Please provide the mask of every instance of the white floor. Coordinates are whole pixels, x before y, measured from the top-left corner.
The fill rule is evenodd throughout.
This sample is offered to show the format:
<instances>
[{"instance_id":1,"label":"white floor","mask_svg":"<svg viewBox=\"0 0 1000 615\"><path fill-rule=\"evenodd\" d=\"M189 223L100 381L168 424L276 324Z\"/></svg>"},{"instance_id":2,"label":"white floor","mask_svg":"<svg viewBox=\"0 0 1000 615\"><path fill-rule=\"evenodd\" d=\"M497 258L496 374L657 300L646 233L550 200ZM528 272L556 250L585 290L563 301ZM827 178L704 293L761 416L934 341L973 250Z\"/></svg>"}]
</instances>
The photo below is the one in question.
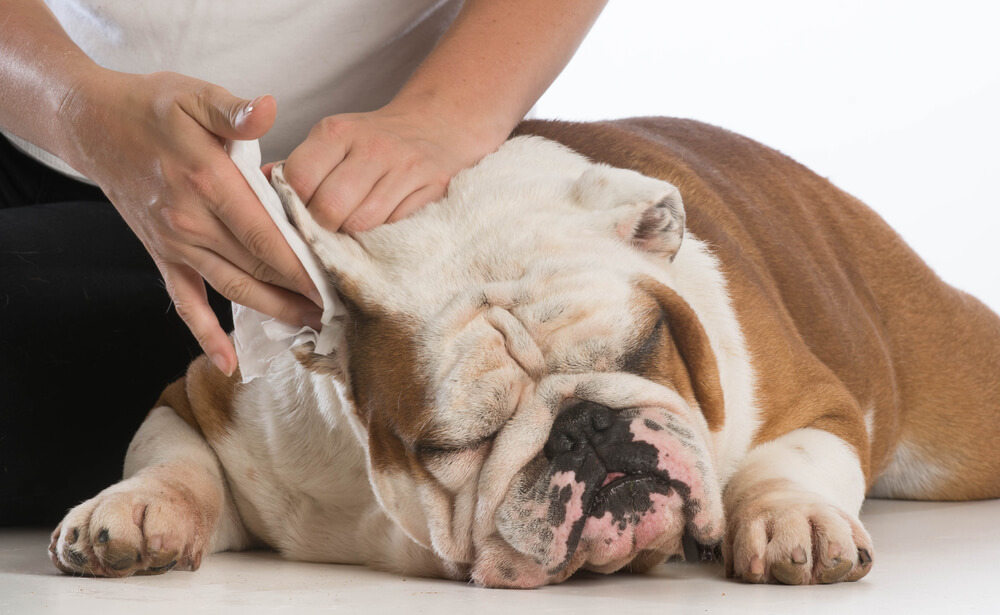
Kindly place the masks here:
<instances>
[{"instance_id":1,"label":"white floor","mask_svg":"<svg viewBox=\"0 0 1000 615\"><path fill-rule=\"evenodd\" d=\"M527 613L658 613L769 613L800 611L807 613L841 613L887 608L889 613L1000 613L1000 500L968 503L921 503L869 500L861 516L876 542L875 566L870 576L857 583L832 586L804 587L750 586L726 579L719 564L668 564L647 575L582 576L562 585L529 591L489 590L454 582L400 577L356 567L287 562L270 552L226 553L207 557L198 572L173 572L160 576L111 580L66 577L54 570L47 557L48 532L40 529L0 529L0 615L123 613L157 614L290 612L397 613L460 613L520 615Z\"/></svg>"}]
</instances>

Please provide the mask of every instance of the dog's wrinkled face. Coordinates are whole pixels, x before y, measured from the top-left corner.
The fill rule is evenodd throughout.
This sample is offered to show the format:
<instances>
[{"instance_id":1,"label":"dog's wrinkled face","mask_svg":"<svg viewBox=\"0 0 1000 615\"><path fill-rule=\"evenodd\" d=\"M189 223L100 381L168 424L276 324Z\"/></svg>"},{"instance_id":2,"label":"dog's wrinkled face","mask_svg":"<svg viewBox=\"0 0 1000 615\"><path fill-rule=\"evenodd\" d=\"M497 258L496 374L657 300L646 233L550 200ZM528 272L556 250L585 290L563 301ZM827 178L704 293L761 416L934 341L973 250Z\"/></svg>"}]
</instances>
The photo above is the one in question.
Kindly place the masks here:
<instances>
[{"instance_id":1,"label":"dog's wrinkled face","mask_svg":"<svg viewBox=\"0 0 1000 615\"><path fill-rule=\"evenodd\" d=\"M580 568L609 572L628 566L642 570L680 551L685 531L704 544L719 541L723 528L720 495L709 447L710 433L722 420L721 390L712 350L693 310L668 286L669 267L683 239L683 209L674 186L630 172L595 165L555 144L535 138L519 138L451 182L448 197L407 220L351 238L318 229L276 171L275 182L290 215L326 269L348 308L345 337L333 356L311 356L306 363L339 379L352 403L350 419L368 451L372 486L389 515L415 540L432 549L457 572L489 586L531 587L562 580Z\"/></svg>"}]
</instances>

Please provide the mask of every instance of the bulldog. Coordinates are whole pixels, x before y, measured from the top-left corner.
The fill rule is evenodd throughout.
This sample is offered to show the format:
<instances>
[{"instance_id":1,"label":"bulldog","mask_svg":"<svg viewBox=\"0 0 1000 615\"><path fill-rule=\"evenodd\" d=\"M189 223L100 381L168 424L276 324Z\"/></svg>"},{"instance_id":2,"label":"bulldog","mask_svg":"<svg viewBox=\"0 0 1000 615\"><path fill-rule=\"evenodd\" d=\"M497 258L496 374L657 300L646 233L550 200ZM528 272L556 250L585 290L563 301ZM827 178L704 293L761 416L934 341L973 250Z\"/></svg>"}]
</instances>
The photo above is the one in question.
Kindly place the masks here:
<instances>
[{"instance_id":1,"label":"bulldog","mask_svg":"<svg viewBox=\"0 0 1000 615\"><path fill-rule=\"evenodd\" d=\"M577 571L642 571L683 552L685 539L721 553L728 575L753 583L809 584L859 580L871 570L875 549L858 516L864 497L961 500L1000 497L1000 318L973 298L944 284L873 211L785 156L748 139L694 121L635 119L591 124L528 122L497 152L453 179L444 199L399 222L353 236L329 233L314 223L278 168L273 178L290 218L319 259L347 308L341 337L329 355L306 344L277 357L268 376L244 384L215 370L204 356L166 390L130 444L122 481L72 509L52 535L51 560L66 573L111 576L198 568L205 553L267 545L296 560L359 564L410 575L444 576L492 587L535 587L564 580Z\"/></svg>"}]
</instances>

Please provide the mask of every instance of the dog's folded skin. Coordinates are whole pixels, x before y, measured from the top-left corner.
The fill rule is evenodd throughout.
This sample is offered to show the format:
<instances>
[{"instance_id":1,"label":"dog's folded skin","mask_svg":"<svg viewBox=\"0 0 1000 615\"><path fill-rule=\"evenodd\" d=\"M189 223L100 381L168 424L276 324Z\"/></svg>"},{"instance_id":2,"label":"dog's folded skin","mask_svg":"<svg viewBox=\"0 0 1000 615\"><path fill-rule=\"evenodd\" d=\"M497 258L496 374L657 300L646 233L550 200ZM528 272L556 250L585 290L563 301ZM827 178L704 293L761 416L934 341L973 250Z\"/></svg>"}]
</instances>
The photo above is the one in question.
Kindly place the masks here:
<instances>
[{"instance_id":1,"label":"dog's folded skin","mask_svg":"<svg viewBox=\"0 0 1000 615\"><path fill-rule=\"evenodd\" d=\"M278 358L270 374L245 385L219 374L204 357L165 392L131 443L123 481L70 511L52 536L51 560L65 572L109 576L197 568L205 553L267 544L293 559L362 564L412 575L442 576L497 587L535 587L564 580L578 570L641 571L682 552L684 535L723 554L728 574L750 582L805 584L858 580L871 570L875 550L858 516L865 494L922 499L976 499L1000 495L1000 319L974 299L943 284L873 212L799 165L754 142L693 121L644 119L594 124L526 122L519 137L452 181L446 198L405 220L350 237L319 228L276 168L273 179L290 218L318 257L347 307L343 336L329 356L302 346Z\"/></svg>"}]
</instances>

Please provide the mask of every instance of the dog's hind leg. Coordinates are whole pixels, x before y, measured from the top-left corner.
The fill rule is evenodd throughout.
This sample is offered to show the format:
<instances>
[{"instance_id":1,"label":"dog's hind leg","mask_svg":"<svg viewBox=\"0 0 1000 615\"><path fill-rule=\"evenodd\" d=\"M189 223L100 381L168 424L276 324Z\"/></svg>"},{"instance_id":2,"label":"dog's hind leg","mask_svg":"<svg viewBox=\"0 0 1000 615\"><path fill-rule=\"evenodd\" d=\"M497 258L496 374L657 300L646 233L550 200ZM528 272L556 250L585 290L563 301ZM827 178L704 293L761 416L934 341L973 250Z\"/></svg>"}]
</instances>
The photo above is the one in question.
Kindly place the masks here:
<instances>
[{"instance_id":1,"label":"dog's hind leg","mask_svg":"<svg viewBox=\"0 0 1000 615\"><path fill-rule=\"evenodd\" d=\"M1000 497L1000 326L1000 318L975 298L951 289L921 285L910 309L922 319L905 321L910 327L894 332L895 355L906 358L896 365L902 406L897 437L889 457L869 495L875 497L926 500L974 500Z\"/></svg>"},{"instance_id":2,"label":"dog's hind leg","mask_svg":"<svg viewBox=\"0 0 1000 615\"><path fill-rule=\"evenodd\" d=\"M198 569L204 554L247 546L248 537L229 493L222 468L215 454L200 432L184 420L170 406L159 406L150 413L131 442L125 464L124 479L71 510L54 532L49 550L53 564L66 573L99 576L119 576L162 573L174 569Z\"/></svg>"}]
</instances>

